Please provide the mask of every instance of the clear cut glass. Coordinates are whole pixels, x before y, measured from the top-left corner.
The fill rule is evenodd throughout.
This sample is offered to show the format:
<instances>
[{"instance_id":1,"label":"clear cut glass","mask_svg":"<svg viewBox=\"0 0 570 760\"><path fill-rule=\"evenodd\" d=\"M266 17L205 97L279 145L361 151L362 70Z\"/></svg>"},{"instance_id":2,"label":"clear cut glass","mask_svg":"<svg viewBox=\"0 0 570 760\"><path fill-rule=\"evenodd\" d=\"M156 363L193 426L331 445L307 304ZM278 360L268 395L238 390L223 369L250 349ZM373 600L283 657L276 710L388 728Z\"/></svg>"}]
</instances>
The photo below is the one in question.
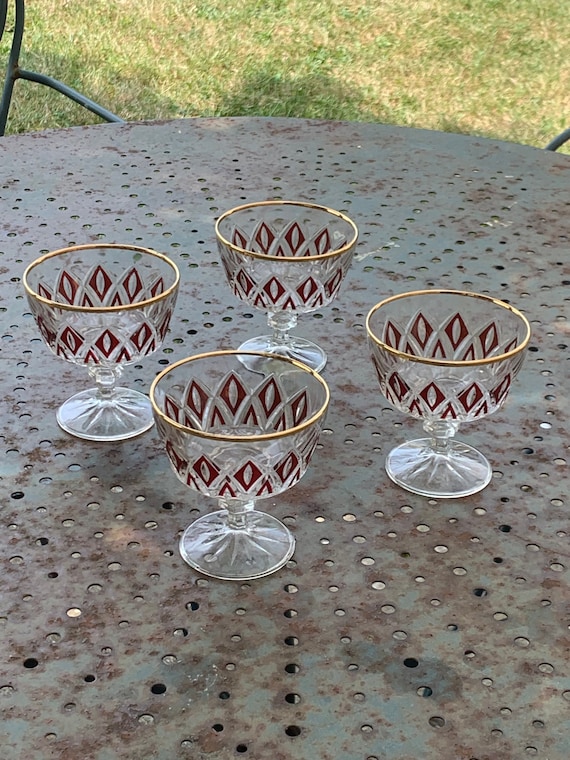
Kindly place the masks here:
<instances>
[{"instance_id":1,"label":"clear cut glass","mask_svg":"<svg viewBox=\"0 0 570 760\"><path fill-rule=\"evenodd\" d=\"M180 541L180 555L193 568L212 577L228 580L246 580L268 575L283 566L293 554L295 543L293 535L281 521L256 507L259 501L272 499L295 485L304 474L318 442L329 402L329 390L323 379L308 367L288 358L259 353L245 353L238 350L210 352L185 359L166 368L153 382L150 393L158 432L163 441L174 472L183 483L203 495L217 500L219 509L195 520L184 532Z\"/></svg>"},{"instance_id":2,"label":"clear cut glass","mask_svg":"<svg viewBox=\"0 0 570 760\"><path fill-rule=\"evenodd\" d=\"M426 437L404 443L390 451L386 459L386 471L393 481L407 490L434 498L450 498L467 496L483 489L491 480L492 470L487 458L475 448L454 438L461 423L478 420L499 410L505 402L515 378L521 368L530 336L530 323L520 311L508 304L488 296L463 291L428 290L400 294L383 300L370 310L366 323L370 352L382 393L392 405L402 412L422 420Z\"/></svg>"},{"instance_id":3,"label":"clear cut glass","mask_svg":"<svg viewBox=\"0 0 570 760\"><path fill-rule=\"evenodd\" d=\"M116 385L124 366L139 361L159 348L167 332L178 293L179 273L175 264L165 256L152 250L135 246L114 244L89 244L64 248L41 256L26 268L23 281L31 311L44 341L53 353L71 363L86 368L95 386L69 397L59 408L56 415L59 426L74 436L93 441L117 441L137 436L150 428L154 421L150 399L144 393Z\"/></svg>"},{"instance_id":4,"label":"clear cut glass","mask_svg":"<svg viewBox=\"0 0 570 760\"><path fill-rule=\"evenodd\" d=\"M327 362L326 352L313 341L291 334L299 314L309 313L326 306L336 297L351 265L359 231L354 222L341 212L311 203L290 201L265 201L240 206L227 211L218 218L215 228L219 252L228 282L235 295L253 307L266 313L271 334L252 338L241 345L240 350L269 352L296 359L319 372Z\"/></svg>"}]
</instances>

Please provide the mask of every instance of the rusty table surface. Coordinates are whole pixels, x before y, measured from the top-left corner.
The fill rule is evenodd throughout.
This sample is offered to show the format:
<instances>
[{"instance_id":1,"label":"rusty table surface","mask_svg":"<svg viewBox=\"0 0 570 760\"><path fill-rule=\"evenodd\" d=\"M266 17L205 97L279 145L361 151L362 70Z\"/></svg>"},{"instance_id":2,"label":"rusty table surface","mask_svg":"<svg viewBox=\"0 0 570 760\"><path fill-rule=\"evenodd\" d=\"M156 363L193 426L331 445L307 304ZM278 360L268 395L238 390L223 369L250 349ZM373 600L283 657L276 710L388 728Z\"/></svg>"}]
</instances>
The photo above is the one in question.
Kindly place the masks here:
<instances>
[{"instance_id":1,"label":"rusty table surface","mask_svg":"<svg viewBox=\"0 0 570 760\"><path fill-rule=\"evenodd\" d=\"M279 760L524 760L567 760L570 753L569 431L570 157L514 144L378 125L251 118L98 126L6 137L0 141L0 473L1 579L0 742L4 759L168 760L246 757ZM339 298L325 310L300 318L298 332L319 341L330 354L324 374L333 393L326 431L305 478L292 490L264 504L291 527L298 541L294 559L269 578L236 585L198 576L179 558L179 533L197 516L216 506L176 480L154 430L120 444L88 443L61 432L54 411L65 398L88 385L86 373L48 353L31 318L20 281L25 265L45 250L97 240L143 244L170 255L181 266L182 288L169 336L160 351L125 371L128 385L146 390L157 371L173 360L210 348L232 347L261 329L266 320L230 294L218 259L213 230L214 217L239 202L281 197L316 201L348 212L361 228L356 259ZM386 451L422 426L389 407L380 394L366 350L364 319L369 308L387 294L434 286L475 290L509 300L527 313L534 331L526 362L502 411L462 429L464 439L479 446L492 462L495 477L482 493L463 499L434 501L405 492L389 481L382 466Z\"/></svg>"}]
</instances>

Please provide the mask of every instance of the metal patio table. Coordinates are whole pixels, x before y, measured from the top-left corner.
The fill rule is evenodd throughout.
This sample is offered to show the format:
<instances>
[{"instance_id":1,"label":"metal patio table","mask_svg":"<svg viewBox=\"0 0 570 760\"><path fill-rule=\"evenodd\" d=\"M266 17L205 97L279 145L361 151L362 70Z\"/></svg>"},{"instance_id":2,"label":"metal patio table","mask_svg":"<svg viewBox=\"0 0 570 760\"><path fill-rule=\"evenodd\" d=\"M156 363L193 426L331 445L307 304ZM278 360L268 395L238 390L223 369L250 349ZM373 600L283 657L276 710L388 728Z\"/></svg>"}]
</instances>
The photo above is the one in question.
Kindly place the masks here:
<instances>
[{"instance_id":1,"label":"metal patio table","mask_svg":"<svg viewBox=\"0 0 570 760\"><path fill-rule=\"evenodd\" d=\"M568 527L570 272L570 157L515 144L383 125L254 118L229 118L82 127L0 139L0 369L0 509L2 541L0 707L1 756L13 760L60 759L123 760L248 758L282 760L519 760L567 760L570 752L570 565ZM86 373L49 354L32 320L20 281L25 265L43 251L90 241L139 243L170 255L181 268L182 286L170 332L160 351L125 371L128 386L146 389L158 370L172 361L210 348L233 347L260 330L266 318L235 299L225 282L214 239L214 217L241 202L281 197L314 201L346 211L361 228L356 260L339 297L330 307L300 320L298 332L319 341L330 355L324 373L333 394L326 430L306 475L297 486L266 505L296 533L297 550L286 568L264 579L239 584L198 576L178 556L178 536L193 519L216 506L175 479L155 430L120 444L91 443L70 437L57 427L54 409L73 391L86 387ZM477 496L435 502L404 491L388 480L382 464L387 451L419 427L382 400L367 352L364 322L367 310L385 295L433 286L475 290L509 300L528 315L534 331L526 362L502 411L461 429L493 462L494 480Z\"/></svg>"}]
</instances>

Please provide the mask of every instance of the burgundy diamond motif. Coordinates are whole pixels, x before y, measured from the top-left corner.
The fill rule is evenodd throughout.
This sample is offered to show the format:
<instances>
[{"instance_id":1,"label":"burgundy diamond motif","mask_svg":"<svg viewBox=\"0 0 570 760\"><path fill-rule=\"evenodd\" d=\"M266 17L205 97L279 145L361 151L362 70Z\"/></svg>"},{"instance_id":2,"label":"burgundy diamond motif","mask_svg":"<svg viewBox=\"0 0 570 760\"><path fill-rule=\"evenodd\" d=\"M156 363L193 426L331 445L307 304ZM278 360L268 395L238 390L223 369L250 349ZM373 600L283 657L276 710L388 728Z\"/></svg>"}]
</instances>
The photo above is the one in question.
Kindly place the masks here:
<instances>
[{"instance_id":1,"label":"burgundy diamond motif","mask_svg":"<svg viewBox=\"0 0 570 760\"><path fill-rule=\"evenodd\" d=\"M220 427L226 427L231 424L231 420L229 421L225 418L224 414L217 404L214 404L210 412L209 419L206 428L212 430Z\"/></svg>"},{"instance_id":2,"label":"burgundy diamond motif","mask_svg":"<svg viewBox=\"0 0 570 760\"><path fill-rule=\"evenodd\" d=\"M247 296L255 286L255 284L253 281L243 269L240 269L237 274L235 278L235 282L238 287L240 292Z\"/></svg>"},{"instance_id":3,"label":"burgundy diamond motif","mask_svg":"<svg viewBox=\"0 0 570 760\"><path fill-rule=\"evenodd\" d=\"M38 295L49 300L53 300L52 294L42 283L38 283Z\"/></svg>"},{"instance_id":4,"label":"burgundy diamond motif","mask_svg":"<svg viewBox=\"0 0 570 760\"><path fill-rule=\"evenodd\" d=\"M221 388L219 394L220 398L224 401L230 411L235 415L237 411L247 396L247 392L238 376L231 372L229 376Z\"/></svg>"},{"instance_id":5,"label":"burgundy diamond motif","mask_svg":"<svg viewBox=\"0 0 570 760\"><path fill-rule=\"evenodd\" d=\"M275 235L271 227L264 222L262 222L259 226L254 238L263 253L268 254L275 239Z\"/></svg>"},{"instance_id":6,"label":"burgundy diamond motif","mask_svg":"<svg viewBox=\"0 0 570 760\"><path fill-rule=\"evenodd\" d=\"M123 306L124 302L119 291L115 291L109 305L112 306Z\"/></svg>"},{"instance_id":7,"label":"burgundy diamond motif","mask_svg":"<svg viewBox=\"0 0 570 760\"><path fill-rule=\"evenodd\" d=\"M93 272L88 281L88 283L93 292L95 293L102 303L112 285L112 280L103 268L102 266L98 265Z\"/></svg>"},{"instance_id":8,"label":"burgundy diamond motif","mask_svg":"<svg viewBox=\"0 0 570 760\"><path fill-rule=\"evenodd\" d=\"M220 470L210 459L203 455L192 464L192 469L204 484L209 487L220 474Z\"/></svg>"},{"instance_id":9,"label":"burgundy diamond motif","mask_svg":"<svg viewBox=\"0 0 570 760\"><path fill-rule=\"evenodd\" d=\"M164 313L164 314L160 322L157 327L157 333L160 339L164 339L165 336L168 329L169 323L172 315L172 311L168 308Z\"/></svg>"},{"instance_id":10,"label":"burgundy diamond motif","mask_svg":"<svg viewBox=\"0 0 570 760\"><path fill-rule=\"evenodd\" d=\"M423 351L430 337L433 333L433 329L422 313L419 313L414 321L410 331L411 334L415 339Z\"/></svg>"},{"instance_id":11,"label":"burgundy diamond motif","mask_svg":"<svg viewBox=\"0 0 570 760\"><path fill-rule=\"evenodd\" d=\"M280 282L276 277L271 277L265 284L262 290L268 297L273 304L277 303L287 290Z\"/></svg>"},{"instance_id":12,"label":"burgundy diamond motif","mask_svg":"<svg viewBox=\"0 0 570 760\"><path fill-rule=\"evenodd\" d=\"M164 405L164 414L170 419L179 422L180 420L180 408L176 402L169 396L165 394Z\"/></svg>"},{"instance_id":13,"label":"burgundy diamond motif","mask_svg":"<svg viewBox=\"0 0 570 760\"><path fill-rule=\"evenodd\" d=\"M466 412L470 412L481 400L485 395L477 383L472 383L470 386L456 396Z\"/></svg>"},{"instance_id":14,"label":"burgundy diamond motif","mask_svg":"<svg viewBox=\"0 0 570 760\"><path fill-rule=\"evenodd\" d=\"M218 490L218 494L220 497L233 498L237 497L237 493L235 489L232 485L228 478Z\"/></svg>"},{"instance_id":15,"label":"burgundy diamond motif","mask_svg":"<svg viewBox=\"0 0 570 760\"><path fill-rule=\"evenodd\" d=\"M60 342L70 351L72 355L76 355L77 353L84 343L82 336L70 327L66 326L62 332L60 338Z\"/></svg>"},{"instance_id":16,"label":"burgundy diamond motif","mask_svg":"<svg viewBox=\"0 0 570 760\"><path fill-rule=\"evenodd\" d=\"M61 275L57 284L56 289L57 293L69 304L74 304L77 293L79 289L79 283L74 277L65 270L61 274Z\"/></svg>"},{"instance_id":17,"label":"burgundy diamond motif","mask_svg":"<svg viewBox=\"0 0 570 760\"><path fill-rule=\"evenodd\" d=\"M233 230L231 238L231 242L236 246L245 250L247 246L247 238L243 232L236 227Z\"/></svg>"},{"instance_id":18,"label":"burgundy diamond motif","mask_svg":"<svg viewBox=\"0 0 570 760\"><path fill-rule=\"evenodd\" d=\"M80 304L81 306L86 307L93 307L94 305L93 301L88 294L89 293L84 292L81 297Z\"/></svg>"},{"instance_id":19,"label":"burgundy diamond motif","mask_svg":"<svg viewBox=\"0 0 570 760\"><path fill-rule=\"evenodd\" d=\"M500 384L491 391L490 395L494 403L498 405L504 400L508 393L511 385L512 378L510 374L507 374L503 379Z\"/></svg>"},{"instance_id":20,"label":"burgundy diamond motif","mask_svg":"<svg viewBox=\"0 0 570 760\"><path fill-rule=\"evenodd\" d=\"M48 325L42 316L38 316L37 321L38 327L47 344L50 346L53 344L56 338L56 333Z\"/></svg>"},{"instance_id":21,"label":"burgundy diamond motif","mask_svg":"<svg viewBox=\"0 0 570 760\"><path fill-rule=\"evenodd\" d=\"M404 381L397 372L393 372L388 381L388 386L391 390L397 400L401 402L404 397L410 392L410 388Z\"/></svg>"},{"instance_id":22,"label":"burgundy diamond motif","mask_svg":"<svg viewBox=\"0 0 570 760\"><path fill-rule=\"evenodd\" d=\"M304 389L296 398L292 400L290 405L293 415L293 421L296 426L306 419L308 415L308 403L307 394Z\"/></svg>"},{"instance_id":23,"label":"burgundy diamond motif","mask_svg":"<svg viewBox=\"0 0 570 760\"><path fill-rule=\"evenodd\" d=\"M120 345L120 341L116 337L110 330L105 330L97 339L94 343L95 347L99 350L104 357L108 359L115 349Z\"/></svg>"},{"instance_id":24,"label":"burgundy diamond motif","mask_svg":"<svg viewBox=\"0 0 570 760\"><path fill-rule=\"evenodd\" d=\"M314 239L314 252L308 251L309 255L322 255L327 253L331 251L332 247L329 229L326 227L316 235Z\"/></svg>"},{"instance_id":25,"label":"burgundy diamond motif","mask_svg":"<svg viewBox=\"0 0 570 760\"><path fill-rule=\"evenodd\" d=\"M282 397L278 386L274 378L270 377L258 390L257 395L267 418L269 418L282 401Z\"/></svg>"},{"instance_id":26,"label":"burgundy diamond motif","mask_svg":"<svg viewBox=\"0 0 570 760\"><path fill-rule=\"evenodd\" d=\"M182 474L186 468L187 464L186 460L179 456L172 443L168 441L165 447L167 453L177 473Z\"/></svg>"},{"instance_id":27,"label":"burgundy diamond motif","mask_svg":"<svg viewBox=\"0 0 570 760\"><path fill-rule=\"evenodd\" d=\"M90 348L85 355L84 360L83 359L84 364L100 364L101 360L99 354L91 348Z\"/></svg>"},{"instance_id":28,"label":"burgundy diamond motif","mask_svg":"<svg viewBox=\"0 0 570 760\"><path fill-rule=\"evenodd\" d=\"M491 323L480 333L479 338L484 358L490 357L499 344L498 331L495 323Z\"/></svg>"},{"instance_id":29,"label":"burgundy diamond motif","mask_svg":"<svg viewBox=\"0 0 570 760\"><path fill-rule=\"evenodd\" d=\"M152 338L153 334L151 327L144 321L141 326L130 336L130 340L138 351L142 351L143 348L148 341L148 340Z\"/></svg>"},{"instance_id":30,"label":"burgundy diamond motif","mask_svg":"<svg viewBox=\"0 0 570 760\"><path fill-rule=\"evenodd\" d=\"M187 387L185 395L184 404L198 419L202 424L207 402L209 397L207 392L194 380L192 380Z\"/></svg>"},{"instance_id":31,"label":"burgundy diamond motif","mask_svg":"<svg viewBox=\"0 0 570 760\"><path fill-rule=\"evenodd\" d=\"M284 237L288 244L292 256L296 256L298 252L304 244L306 239L302 229L298 222L293 222L287 230Z\"/></svg>"},{"instance_id":32,"label":"burgundy diamond motif","mask_svg":"<svg viewBox=\"0 0 570 760\"><path fill-rule=\"evenodd\" d=\"M326 294L328 298L332 299L335 294L339 288L342 282L343 276L342 268L338 268L334 273L324 284L324 289Z\"/></svg>"},{"instance_id":33,"label":"burgundy diamond motif","mask_svg":"<svg viewBox=\"0 0 570 760\"><path fill-rule=\"evenodd\" d=\"M423 388L419 395L431 411L434 411L445 399L445 395L433 381Z\"/></svg>"},{"instance_id":34,"label":"burgundy diamond motif","mask_svg":"<svg viewBox=\"0 0 570 760\"><path fill-rule=\"evenodd\" d=\"M431 358L445 360L450 358L447 354L445 347L440 339L438 339L435 344L433 349L431 353Z\"/></svg>"},{"instance_id":35,"label":"burgundy diamond motif","mask_svg":"<svg viewBox=\"0 0 570 760\"><path fill-rule=\"evenodd\" d=\"M283 484L287 482L299 467L299 459L295 452L292 451L273 468Z\"/></svg>"},{"instance_id":36,"label":"burgundy diamond motif","mask_svg":"<svg viewBox=\"0 0 570 760\"><path fill-rule=\"evenodd\" d=\"M234 478L244 490L245 492L249 492L253 485L259 480L263 473L254 462L248 461L235 473Z\"/></svg>"},{"instance_id":37,"label":"burgundy diamond motif","mask_svg":"<svg viewBox=\"0 0 570 760\"><path fill-rule=\"evenodd\" d=\"M128 362L132 359L132 355L125 345L123 345L120 350L116 355L114 361L117 363Z\"/></svg>"},{"instance_id":38,"label":"burgundy diamond motif","mask_svg":"<svg viewBox=\"0 0 570 760\"><path fill-rule=\"evenodd\" d=\"M137 298L143 290L143 283L136 267L132 267L124 276L121 283L128 297L128 303L132 303L139 299Z\"/></svg>"},{"instance_id":39,"label":"burgundy diamond motif","mask_svg":"<svg viewBox=\"0 0 570 760\"><path fill-rule=\"evenodd\" d=\"M472 361L477 359L475 350L475 346L471 343L470 343L461 357L460 356L461 361Z\"/></svg>"},{"instance_id":40,"label":"burgundy diamond motif","mask_svg":"<svg viewBox=\"0 0 570 760\"><path fill-rule=\"evenodd\" d=\"M257 496L261 496L268 495L272 494L274 489L270 479L269 478L265 478L256 494Z\"/></svg>"},{"instance_id":41,"label":"burgundy diamond motif","mask_svg":"<svg viewBox=\"0 0 570 760\"><path fill-rule=\"evenodd\" d=\"M242 424L247 425L258 428L259 424L258 416L253 404L250 404L244 412L242 416Z\"/></svg>"},{"instance_id":42,"label":"burgundy diamond motif","mask_svg":"<svg viewBox=\"0 0 570 760\"><path fill-rule=\"evenodd\" d=\"M319 289L318 283L311 277L310 277L299 285L296 290L303 303L307 304Z\"/></svg>"},{"instance_id":43,"label":"burgundy diamond motif","mask_svg":"<svg viewBox=\"0 0 570 760\"><path fill-rule=\"evenodd\" d=\"M455 351L469 333L462 316L457 312L447 323L445 326L444 331Z\"/></svg>"},{"instance_id":44,"label":"burgundy diamond motif","mask_svg":"<svg viewBox=\"0 0 570 760\"><path fill-rule=\"evenodd\" d=\"M165 291L164 281L162 277L158 277L156 281L151 285L150 290L151 297L155 297L161 294Z\"/></svg>"},{"instance_id":45,"label":"burgundy diamond motif","mask_svg":"<svg viewBox=\"0 0 570 760\"><path fill-rule=\"evenodd\" d=\"M449 418L454 419L458 416L454 406L451 401L440 411L439 415L441 419L445 419Z\"/></svg>"},{"instance_id":46,"label":"burgundy diamond motif","mask_svg":"<svg viewBox=\"0 0 570 760\"><path fill-rule=\"evenodd\" d=\"M388 321L385 327L384 332L383 339L386 345L397 350L399 347L402 336L401 332L392 321Z\"/></svg>"}]
</instances>

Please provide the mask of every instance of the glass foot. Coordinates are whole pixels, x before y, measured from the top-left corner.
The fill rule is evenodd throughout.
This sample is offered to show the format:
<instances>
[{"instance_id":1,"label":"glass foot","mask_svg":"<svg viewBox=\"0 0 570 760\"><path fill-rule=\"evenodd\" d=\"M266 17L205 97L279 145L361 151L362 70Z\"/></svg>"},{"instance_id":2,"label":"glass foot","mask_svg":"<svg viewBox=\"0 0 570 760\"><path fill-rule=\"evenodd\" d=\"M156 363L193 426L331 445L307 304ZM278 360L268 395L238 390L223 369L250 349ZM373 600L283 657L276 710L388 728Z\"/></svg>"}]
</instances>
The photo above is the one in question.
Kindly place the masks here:
<instances>
[{"instance_id":1,"label":"glass foot","mask_svg":"<svg viewBox=\"0 0 570 760\"><path fill-rule=\"evenodd\" d=\"M253 509L247 513L248 528L232 529L227 524L227 510L220 510L200 517L187 528L181 538L179 547L182 558L193 568L208 576L224 580L251 580L271 574L286 564L293 554L296 540L286 526L277 519L265 513Z\"/></svg>"},{"instance_id":2,"label":"glass foot","mask_svg":"<svg viewBox=\"0 0 570 760\"><path fill-rule=\"evenodd\" d=\"M266 335L250 339L243 343L238 350L243 351L263 352L275 354L299 361L319 373L325 366L327 361L327 356L323 349L316 344L306 339L290 335L287 344L277 344L271 335Z\"/></svg>"},{"instance_id":3,"label":"glass foot","mask_svg":"<svg viewBox=\"0 0 570 760\"><path fill-rule=\"evenodd\" d=\"M57 413L57 421L61 428L72 435L83 439L97 441L117 441L132 438L150 429L154 423L152 408L149 398L140 392L124 388L115 388L111 398L101 397L95 388L77 393L62 404Z\"/></svg>"},{"instance_id":4,"label":"glass foot","mask_svg":"<svg viewBox=\"0 0 570 760\"><path fill-rule=\"evenodd\" d=\"M426 438L404 443L391 451L386 460L386 470L389 477L397 484L408 491L432 498L455 498L467 496L478 492L487 486L492 476L492 470L488 461L478 450L459 441L450 441L448 453L444 454L433 451L430 445L432 439Z\"/></svg>"}]
</instances>

